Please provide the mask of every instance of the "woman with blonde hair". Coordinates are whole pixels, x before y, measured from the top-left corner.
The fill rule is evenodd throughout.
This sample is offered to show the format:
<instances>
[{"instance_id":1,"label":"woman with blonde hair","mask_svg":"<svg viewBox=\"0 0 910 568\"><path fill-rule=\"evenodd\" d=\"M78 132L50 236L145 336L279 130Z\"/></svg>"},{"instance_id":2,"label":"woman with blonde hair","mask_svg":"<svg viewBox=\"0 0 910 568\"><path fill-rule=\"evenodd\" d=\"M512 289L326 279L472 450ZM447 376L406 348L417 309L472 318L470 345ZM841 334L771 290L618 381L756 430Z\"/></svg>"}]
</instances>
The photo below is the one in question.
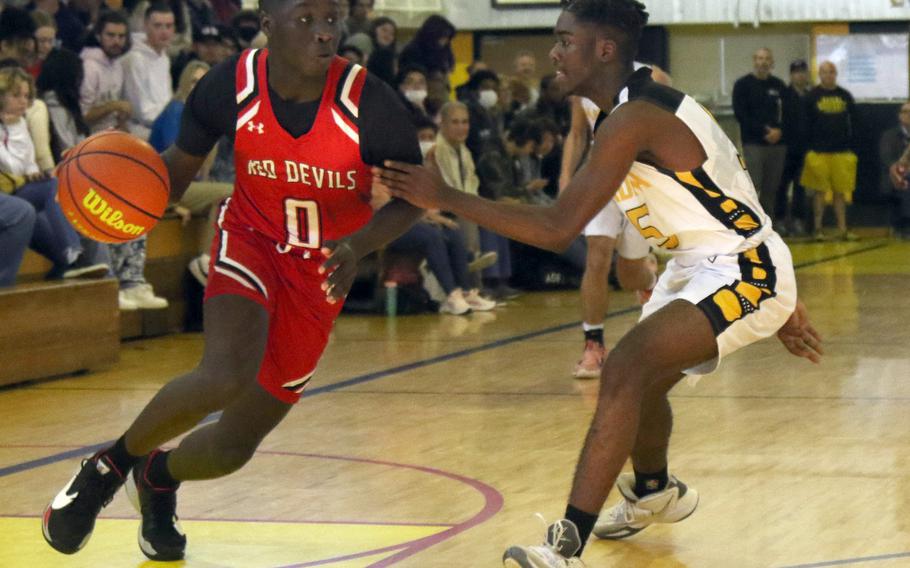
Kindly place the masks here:
<instances>
[{"instance_id":1,"label":"woman with blonde hair","mask_svg":"<svg viewBox=\"0 0 910 568\"><path fill-rule=\"evenodd\" d=\"M0 68L0 164L0 190L29 203L37 213L30 245L54 264L47 278L101 277L107 274L108 266L102 263L92 264L83 252L83 248L75 231L66 219L56 200L57 186L56 180L40 169L35 159L35 148L25 118L26 111L35 97L35 87L31 76L19 67Z\"/></svg>"},{"instance_id":2,"label":"woman with blonde hair","mask_svg":"<svg viewBox=\"0 0 910 568\"><path fill-rule=\"evenodd\" d=\"M149 143L159 152L162 152L172 145L176 140L185 103L190 93L197 83L208 71L210 67L206 62L196 60L188 63L180 75L177 88L173 98L154 121L149 139Z\"/></svg>"}]
</instances>

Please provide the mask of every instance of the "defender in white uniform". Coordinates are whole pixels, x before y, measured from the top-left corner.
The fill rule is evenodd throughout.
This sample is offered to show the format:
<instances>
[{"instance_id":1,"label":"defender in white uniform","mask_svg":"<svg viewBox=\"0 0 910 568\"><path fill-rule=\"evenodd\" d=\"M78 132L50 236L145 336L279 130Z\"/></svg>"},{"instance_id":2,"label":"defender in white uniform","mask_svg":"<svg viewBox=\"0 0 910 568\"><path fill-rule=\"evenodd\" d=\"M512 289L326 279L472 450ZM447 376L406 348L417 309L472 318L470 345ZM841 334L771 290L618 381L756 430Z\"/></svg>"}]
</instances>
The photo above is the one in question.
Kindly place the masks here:
<instances>
[{"instance_id":1,"label":"defender in white uniform","mask_svg":"<svg viewBox=\"0 0 910 568\"><path fill-rule=\"evenodd\" d=\"M648 241L674 255L641 319L613 348L603 367L597 406L576 470L564 517L550 526L543 546L511 546L502 561L509 568L563 568L583 566L580 556L591 533L603 538L624 538L654 523L678 522L694 512L699 494L668 473L668 451L673 420L667 392L686 375L711 372L723 357L752 342L775 334L792 354L818 362L822 351L819 336L811 325L804 305L797 301L792 261L785 245L773 231L738 153L707 111L684 94L652 81L649 69L633 70L633 58L649 14L637 0L568 0L555 28L556 44L550 53L557 70L556 83L566 94L590 97L599 107L614 109L598 127L589 159L552 205L539 207L488 201L447 187L435 171L393 161L373 171L394 194L421 207L448 210L513 239L556 250L568 245L589 221L614 198L631 222ZM599 514L614 483L624 498L618 505ZM620 474L630 456L635 474Z\"/></svg>"}]
</instances>

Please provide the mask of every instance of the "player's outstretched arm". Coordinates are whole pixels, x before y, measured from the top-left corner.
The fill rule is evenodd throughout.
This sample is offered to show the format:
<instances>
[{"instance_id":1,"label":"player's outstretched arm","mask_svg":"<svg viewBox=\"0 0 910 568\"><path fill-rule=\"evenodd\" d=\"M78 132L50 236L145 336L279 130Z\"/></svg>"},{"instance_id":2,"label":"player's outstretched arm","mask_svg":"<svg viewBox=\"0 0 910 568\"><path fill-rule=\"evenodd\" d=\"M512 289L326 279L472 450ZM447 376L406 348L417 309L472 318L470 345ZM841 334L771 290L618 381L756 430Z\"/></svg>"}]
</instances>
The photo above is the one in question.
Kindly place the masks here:
<instances>
[{"instance_id":1,"label":"player's outstretched arm","mask_svg":"<svg viewBox=\"0 0 910 568\"><path fill-rule=\"evenodd\" d=\"M783 327L777 333L778 338L791 353L797 356L806 358L815 363L819 363L824 352L821 345L822 340L820 335L810 323L807 310L802 301L798 300L795 310Z\"/></svg>"},{"instance_id":2,"label":"player's outstretched arm","mask_svg":"<svg viewBox=\"0 0 910 568\"><path fill-rule=\"evenodd\" d=\"M605 207L620 186L638 153L647 147L649 132L654 129L646 124L650 119L637 111L617 113L609 118L599 129L590 158L552 205L539 206L491 201L455 190L447 185L439 174L430 168L386 160L384 168L373 168L374 179L388 187L392 194L425 209L442 209L475 222L504 236L542 248L558 251L565 249L595 214Z\"/></svg>"},{"instance_id":3,"label":"player's outstretched arm","mask_svg":"<svg viewBox=\"0 0 910 568\"><path fill-rule=\"evenodd\" d=\"M184 193L190 184L194 179L205 161L206 156L194 156L182 150L174 144L161 154L169 173L171 191L170 196L170 202L175 203L181 199Z\"/></svg>"},{"instance_id":4,"label":"player's outstretched arm","mask_svg":"<svg viewBox=\"0 0 910 568\"><path fill-rule=\"evenodd\" d=\"M320 273L329 273L322 287L330 304L344 298L349 291L356 276L358 262L366 255L385 246L405 233L423 214L422 210L407 202L399 199L394 199L379 209L368 224L352 235L339 241L325 242L322 251L327 258L320 269Z\"/></svg>"}]
</instances>

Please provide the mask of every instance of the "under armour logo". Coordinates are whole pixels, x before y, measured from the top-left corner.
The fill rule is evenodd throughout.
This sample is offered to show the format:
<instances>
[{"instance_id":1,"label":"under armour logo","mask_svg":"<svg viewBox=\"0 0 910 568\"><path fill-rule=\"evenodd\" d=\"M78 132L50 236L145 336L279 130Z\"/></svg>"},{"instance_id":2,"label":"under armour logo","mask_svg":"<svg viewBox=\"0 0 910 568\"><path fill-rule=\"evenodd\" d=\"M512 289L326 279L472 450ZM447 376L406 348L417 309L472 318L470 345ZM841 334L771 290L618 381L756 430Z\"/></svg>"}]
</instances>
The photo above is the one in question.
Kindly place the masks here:
<instances>
[{"instance_id":1,"label":"under armour logo","mask_svg":"<svg viewBox=\"0 0 910 568\"><path fill-rule=\"evenodd\" d=\"M264 134L264 125L262 122L256 123L251 121L247 124L247 128L250 133L258 131L258 134Z\"/></svg>"}]
</instances>

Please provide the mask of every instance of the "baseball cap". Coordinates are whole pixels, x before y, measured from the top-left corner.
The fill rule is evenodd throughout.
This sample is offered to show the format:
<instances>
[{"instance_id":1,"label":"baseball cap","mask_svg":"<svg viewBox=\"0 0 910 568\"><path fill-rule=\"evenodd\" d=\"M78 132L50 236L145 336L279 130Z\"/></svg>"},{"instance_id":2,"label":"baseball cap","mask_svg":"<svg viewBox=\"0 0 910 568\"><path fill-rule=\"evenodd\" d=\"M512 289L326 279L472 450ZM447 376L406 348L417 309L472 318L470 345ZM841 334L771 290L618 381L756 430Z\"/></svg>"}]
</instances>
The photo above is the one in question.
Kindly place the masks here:
<instances>
[{"instance_id":1,"label":"baseball cap","mask_svg":"<svg viewBox=\"0 0 910 568\"><path fill-rule=\"evenodd\" d=\"M801 59L796 59L791 62L790 67L790 72L804 71L808 71L808 66L805 60Z\"/></svg>"},{"instance_id":2,"label":"baseball cap","mask_svg":"<svg viewBox=\"0 0 910 568\"><path fill-rule=\"evenodd\" d=\"M193 41L195 42L212 41L221 42L224 35L219 26L207 25L193 31Z\"/></svg>"}]
</instances>

